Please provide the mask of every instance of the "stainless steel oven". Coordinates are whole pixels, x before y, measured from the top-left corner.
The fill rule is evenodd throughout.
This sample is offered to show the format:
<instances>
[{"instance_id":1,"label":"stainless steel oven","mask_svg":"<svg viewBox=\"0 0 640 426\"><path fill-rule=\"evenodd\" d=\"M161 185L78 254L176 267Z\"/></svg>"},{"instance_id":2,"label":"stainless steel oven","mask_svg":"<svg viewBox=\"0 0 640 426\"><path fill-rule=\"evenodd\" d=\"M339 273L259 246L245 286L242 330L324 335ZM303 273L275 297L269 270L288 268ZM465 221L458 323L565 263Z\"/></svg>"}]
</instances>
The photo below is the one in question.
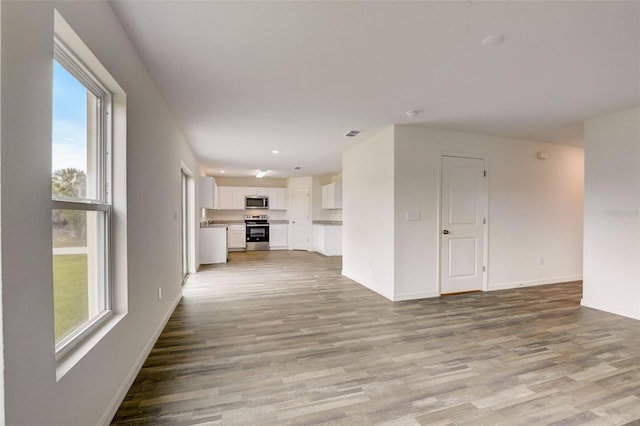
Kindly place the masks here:
<instances>
[{"instance_id":1,"label":"stainless steel oven","mask_svg":"<svg viewBox=\"0 0 640 426\"><path fill-rule=\"evenodd\" d=\"M245 215L246 237L246 250L269 250L269 230L268 215Z\"/></svg>"}]
</instances>

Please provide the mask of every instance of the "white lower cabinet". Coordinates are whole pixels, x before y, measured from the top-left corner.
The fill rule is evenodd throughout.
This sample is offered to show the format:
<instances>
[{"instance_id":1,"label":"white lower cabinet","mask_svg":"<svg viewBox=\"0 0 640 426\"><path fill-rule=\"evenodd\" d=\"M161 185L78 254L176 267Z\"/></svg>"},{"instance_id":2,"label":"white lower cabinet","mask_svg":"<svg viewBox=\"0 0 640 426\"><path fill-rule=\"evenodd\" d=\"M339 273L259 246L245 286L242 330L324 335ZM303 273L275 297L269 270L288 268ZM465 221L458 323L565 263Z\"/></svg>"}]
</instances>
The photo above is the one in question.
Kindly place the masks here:
<instances>
[{"instance_id":1,"label":"white lower cabinet","mask_svg":"<svg viewBox=\"0 0 640 426\"><path fill-rule=\"evenodd\" d=\"M206 264L223 263L227 262L227 231L226 227L207 227L203 228L200 228L199 237L199 248L200 264Z\"/></svg>"},{"instance_id":2,"label":"white lower cabinet","mask_svg":"<svg viewBox=\"0 0 640 426\"><path fill-rule=\"evenodd\" d=\"M246 228L244 224L240 224L238 225L229 225L228 240L228 246L229 250L233 250L246 249Z\"/></svg>"},{"instance_id":3,"label":"white lower cabinet","mask_svg":"<svg viewBox=\"0 0 640 426\"><path fill-rule=\"evenodd\" d=\"M312 247L313 251L319 252L323 253L325 249L325 225L315 225L315 223L312 227Z\"/></svg>"},{"instance_id":4,"label":"white lower cabinet","mask_svg":"<svg viewBox=\"0 0 640 426\"><path fill-rule=\"evenodd\" d=\"M342 255L342 226L336 225L329 225L313 224L313 242L312 246L314 251L321 253L328 256L333 256Z\"/></svg>"},{"instance_id":5,"label":"white lower cabinet","mask_svg":"<svg viewBox=\"0 0 640 426\"><path fill-rule=\"evenodd\" d=\"M284 224L271 224L269 228L269 244L271 249L288 249L288 225Z\"/></svg>"}]
</instances>

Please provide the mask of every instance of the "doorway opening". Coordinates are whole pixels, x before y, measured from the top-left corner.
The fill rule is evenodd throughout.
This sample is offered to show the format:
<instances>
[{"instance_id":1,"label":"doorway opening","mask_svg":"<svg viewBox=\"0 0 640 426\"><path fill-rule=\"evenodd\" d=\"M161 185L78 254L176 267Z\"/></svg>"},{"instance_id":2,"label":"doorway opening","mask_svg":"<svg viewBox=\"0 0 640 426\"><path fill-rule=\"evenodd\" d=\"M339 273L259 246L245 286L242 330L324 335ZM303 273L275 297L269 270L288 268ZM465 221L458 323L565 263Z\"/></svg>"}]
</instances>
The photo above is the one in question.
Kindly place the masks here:
<instances>
[{"instance_id":1,"label":"doorway opening","mask_svg":"<svg viewBox=\"0 0 640 426\"><path fill-rule=\"evenodd\" d=\"M181 170L181 251L182 259L181 263L182 267L182 285L184 285L190 274L194 269L194 237L195 229L193 225L194 221L194 183L193 176L183 167Z\"/></svg>"}]
</instances>

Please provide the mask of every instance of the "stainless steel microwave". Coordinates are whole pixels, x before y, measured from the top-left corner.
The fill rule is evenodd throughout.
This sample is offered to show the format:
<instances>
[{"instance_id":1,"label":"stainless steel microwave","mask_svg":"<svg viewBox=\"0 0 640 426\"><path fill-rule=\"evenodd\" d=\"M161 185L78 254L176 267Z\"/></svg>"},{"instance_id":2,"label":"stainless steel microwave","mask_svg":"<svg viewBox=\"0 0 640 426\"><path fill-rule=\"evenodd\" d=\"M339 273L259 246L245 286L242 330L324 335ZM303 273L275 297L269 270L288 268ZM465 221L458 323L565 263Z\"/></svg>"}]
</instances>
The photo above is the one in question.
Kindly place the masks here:
<instances>
[{"instance_id":1,"label":"stainless steel microwave","mask_svg":"<svg viewBox=\"0 0 640 426\"><path fill-rule=\"evenodd\" d=\"M268 196L245 196L245 209L268 209L269 207Z\"/></svg>"}]
</instances>

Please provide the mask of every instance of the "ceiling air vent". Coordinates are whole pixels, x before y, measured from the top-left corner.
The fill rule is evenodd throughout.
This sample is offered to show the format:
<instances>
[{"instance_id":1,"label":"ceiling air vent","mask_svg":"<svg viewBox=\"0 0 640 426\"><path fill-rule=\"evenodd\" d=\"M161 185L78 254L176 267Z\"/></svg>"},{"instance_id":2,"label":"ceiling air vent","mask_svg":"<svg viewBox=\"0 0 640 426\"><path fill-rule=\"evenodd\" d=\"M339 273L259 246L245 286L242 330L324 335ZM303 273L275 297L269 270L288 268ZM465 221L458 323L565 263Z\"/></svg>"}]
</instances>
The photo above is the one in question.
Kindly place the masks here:
<instances>
[{"instance_id":1,"label":"ceiling air vent","mask_svg":"<svg viewBox=\"0 0 640 426\"><path fill-rule=\"evenodd\" d=\"M361 131L352 130L345 134L346 137L353 137L357 136L360 132Z\"/></svg>"}]
</instances>

